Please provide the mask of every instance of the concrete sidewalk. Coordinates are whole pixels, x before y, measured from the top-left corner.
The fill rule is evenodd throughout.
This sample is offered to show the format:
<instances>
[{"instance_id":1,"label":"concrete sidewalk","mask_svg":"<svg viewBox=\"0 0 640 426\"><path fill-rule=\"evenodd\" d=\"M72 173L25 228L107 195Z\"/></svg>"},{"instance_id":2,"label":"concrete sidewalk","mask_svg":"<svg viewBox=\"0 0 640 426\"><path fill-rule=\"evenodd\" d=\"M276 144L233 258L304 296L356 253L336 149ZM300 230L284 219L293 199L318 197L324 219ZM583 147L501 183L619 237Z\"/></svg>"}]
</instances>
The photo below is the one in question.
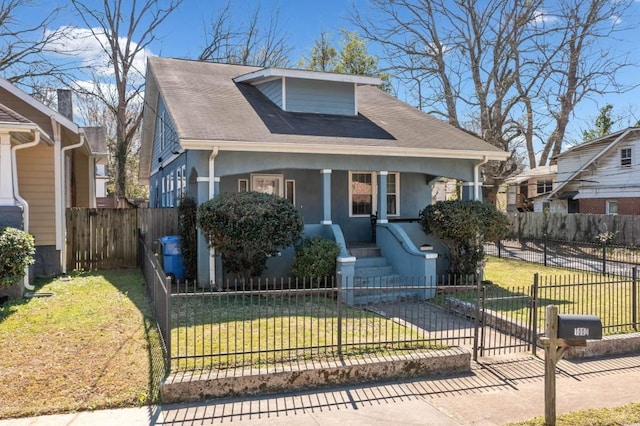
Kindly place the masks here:
<instances>
[{"instance_id":1,"label":"concrete sidewalk","mask_svg":"<svg viewBox=\"0 0 640 426\"><path fill-rule=\"evenodd\" d=\"M334 388L240 399L228 399L202 402L191 404L111 410L0 421L0 426L34 425L38 426L77 425L193 425L222 424L284 425L500 425L544 415L544 360L528 356L484 359L482 363L473 365L471 373L453 376L434 376L430 378ZM561 361L558 366L557 383L557 414L589 408L613 407L640 401L640 355L591 360Z\"/></svg>"}]
</instances>

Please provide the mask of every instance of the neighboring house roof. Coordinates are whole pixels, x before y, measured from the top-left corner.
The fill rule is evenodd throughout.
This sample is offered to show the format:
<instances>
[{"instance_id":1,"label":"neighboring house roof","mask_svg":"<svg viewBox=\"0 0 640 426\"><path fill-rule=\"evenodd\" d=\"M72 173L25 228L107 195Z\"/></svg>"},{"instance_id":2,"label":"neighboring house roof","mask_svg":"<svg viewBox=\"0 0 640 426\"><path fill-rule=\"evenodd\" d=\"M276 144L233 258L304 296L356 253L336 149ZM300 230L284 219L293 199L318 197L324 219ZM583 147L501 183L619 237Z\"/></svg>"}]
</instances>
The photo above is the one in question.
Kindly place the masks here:
<instances>
[{"instance_id":1,"label":"neighboring house roof","mask_svg":"<svg viewBox=\"0 0 640 426\"><path fill-rule=\"evenodd\" d=\"M13 124L20 123L31 123L31 121L4 105L0 103L0 123L9 123Z\"/></svg>"},{"instance_id":2,"label":"neighboring house roof","mask_svg":"<svg viewBox=\"0 0 640 426\"><path fill-rule=\"evenodd\" d=\"M547 200L557 194L570 183L576 179L593 164L609 152L622 141L626 140L628 136L637 134L640 130L638 127L629 127L629 128L621 130L583 144L578 145L556 156L556 159L573 155L587 148L592 148L593 146L602 145L602 146L591 159L586 162L567 179L562 182L547 195Z\"/></svg>"},{"instance_id":3,"label":"neighboring house roof","mask_svg":"<svg viewBox=\"0 0 640 426\"><path fill-rule=\"evenodd\" d=\"M0 103L0 128L11 133L12 137L20 143L26 143L32 141L34 137L34 132L38 131L45 142L52 143L43 130L35 123L15 111L7 106Z\"/></svg>"},{"instance_id":4,"label":"neighboring house roof","mask_svg":"<svg viewBox=\"0 0 640 426\"><path fill-rule=\"evenodd\" d=\"M26 93L5 79L0 78L0 88L11 94L46 116L49 117L54 117L56 121L74 133L79 133L79 126L58 112L50 108Z\"/></svg>"},{"instance_id":5,"label":"neighboring house roof","mask_svg":"<svg viewBox=\"0 0 640 426\"><path fill-rule=\"evenodd\" d=\"M506 180L505 181L506 184L519 184L533 178L548 176L552 176L557 174L557 165L550 165L548 166L542 166L527 170L521 173Z\"/></svg>"},{"instance_id":6,"label":"neighboring house roof","mask_svg":"<svg viewBox=\"0 0 640 426\"><path fill-rule=\"evenodd\" d=\"M149 177L153 133L158 96L161 96L176 130L182 148L205 149L215 147L221 150L242 151L304 153L323 153L420 157L505 160L509 154L473 136L388 95L379 89L368 85L356 85L358 116L347 116L283 111L252 85L242 81L269 78L267 69L255 67L152 57L148 61L141 159L140 178L144 180ZM377 79L357 76L347 76L356 84L376 84ZM319 78L324 74L327 79L345 77L338 74L315 72L312 77ZM277 69L280 74L293 73L297 71Z\"/></svg>"},{"instance_id":7,"label":"neighboring house roof","mask_svg":"<svg viewBox=\"0 0 640 426\"><path fill-rule=\"evenodd\" d=\"M94 127L83 127L82 130L84 131L88 143L91 148L92 154L100 156L104 156L108 155L109 151L108 151L106 135L103 127L96 126Z\"/></svg>"}]
</instances>

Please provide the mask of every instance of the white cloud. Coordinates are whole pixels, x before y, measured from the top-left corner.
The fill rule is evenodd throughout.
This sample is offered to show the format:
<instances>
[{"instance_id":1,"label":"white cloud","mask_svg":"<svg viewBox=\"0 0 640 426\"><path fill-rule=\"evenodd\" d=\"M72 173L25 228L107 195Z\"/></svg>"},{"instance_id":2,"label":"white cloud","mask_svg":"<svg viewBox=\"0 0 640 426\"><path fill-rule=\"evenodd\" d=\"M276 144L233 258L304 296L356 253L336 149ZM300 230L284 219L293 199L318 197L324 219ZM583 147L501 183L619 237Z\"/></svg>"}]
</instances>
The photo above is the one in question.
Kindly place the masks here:
<instances>
[{"instance_id":1,"label":"white cloud","mask_svg":"<svg viewBox=\"0 0 640 426\"><path fill-rule=\"evenodd\" d=\"M613 25L617 25L621 23L622 23L622 19L620 16L616 15L613 15L608 19L612 21Z\"/></svg>"},{"instance_id":2,"label":"white cloud","mask_svg":"<svg viewBox=\"0 0 640 426\"><path fill-rule=\"evenodd\" d=\"M79 58L83 67L89 67L97 76L108 78L115 76L110 56L104 49L110 49L108 44L106 35L102 29L96 28L91 29L65 26L54 31L65 35L49 45L50 49L61 55ZM130 76L131 79L143 81L145 72L147 56L151 55L150 51L144 49L136 55L133 65L133 69L140 72L133 72ZM121 37L119 40L121 46L124 46L128 39ZM131 46L132 50L136 48L137 44L132 41Z\"/></svg>"},{"instance_id":3,"label":"white cloud","mask_svg":"<svg viewBox=\"0 0 640 426\"><path fill-rule=\"evenodd\" d=\"M542 9L537 9L534 13L534 23L539 24L541 24L553 22L557 20L557 17L554 16L548 13L546 10Z\"/></svg>"}]
</instances>

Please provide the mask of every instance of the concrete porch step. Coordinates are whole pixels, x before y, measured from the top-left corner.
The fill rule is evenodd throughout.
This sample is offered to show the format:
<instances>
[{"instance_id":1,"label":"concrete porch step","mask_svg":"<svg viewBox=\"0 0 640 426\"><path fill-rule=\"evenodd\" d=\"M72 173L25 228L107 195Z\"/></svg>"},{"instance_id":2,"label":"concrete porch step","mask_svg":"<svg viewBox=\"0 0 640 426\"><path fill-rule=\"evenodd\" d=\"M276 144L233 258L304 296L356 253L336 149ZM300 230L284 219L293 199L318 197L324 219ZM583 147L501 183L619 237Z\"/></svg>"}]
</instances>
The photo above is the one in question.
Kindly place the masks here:
<instances>
[{"instance_id":1,"label":"concrete porch step","mask_svg":"<svg viewBox=\"0 0 640 426\"><path fill-rule=\"evenodd\" d=\"M379 257L381 254L380 248L373 243L361 242L351 242L347 244L348 249L352 256L358 258L375 257Z\"/></svg>"}]
</instances>

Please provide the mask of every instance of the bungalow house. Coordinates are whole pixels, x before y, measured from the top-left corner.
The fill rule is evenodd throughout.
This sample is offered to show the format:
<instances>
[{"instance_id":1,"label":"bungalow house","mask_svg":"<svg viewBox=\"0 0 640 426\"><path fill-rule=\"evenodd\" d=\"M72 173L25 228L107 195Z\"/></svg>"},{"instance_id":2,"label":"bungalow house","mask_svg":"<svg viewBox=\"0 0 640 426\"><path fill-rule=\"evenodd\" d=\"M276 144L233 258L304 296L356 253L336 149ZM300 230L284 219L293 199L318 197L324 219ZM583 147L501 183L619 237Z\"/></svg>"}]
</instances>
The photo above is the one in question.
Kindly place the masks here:
<instances>
[{"instance_id":1,"label":"bungalow house","mask_svg":"<svg viewBox=\"0 0 640 426\"><path fill-rule=\"evenodd\" d=\"M545 197L554 207L553 211L570 213L613 214L634 215L640 213L640 128L634 127L618 131L571 148L557 156L558 185Z\"/></svg>"},{"instance_id":2,"label":"bungalow house","mask_svg":"<svg viewBox=\"0 0 640 426\"><path fill-rule=\"evenodd\" d=\"M357 260L365 253L357 250L375 239L376 248L393 271L415 277L435 274L437 253L420 251L428 240L415 220L421 210L432 201L432 186L442 177L463 180L463 197L474 200L481 197L480 167L490 160L506 160L508 154L479 139L390 96L377 88L381 80L371 77L290 69L255 67L150 57L148 61L139 178L150 187L150 207L175 207L182 195L189 195L201 203L220 194L249 190L271 192L286 198L295 205L304 221L306 235L319 234L337 240L343 249L337 263L345 275L357 274ZM197 280L201 283L214 283L223 278L219 260L200 238ZM267 265L270 276L287 273L286 263L293 256L286 251Z\"/></svg>"},{"instance_id":3,"label":"bungalow house","mask_svg":"<svg viewBox=\"0 0 640 426\"><path fill-rule=\"evenodd\" d=\"M4 79L0 79L0 226L12 226L25 230L34 236L36 247L36 262L31 271L32 276L53 275L66 271L65 258L65 238L66 232L65 207L95 207L95 158L90 148L88 135L96 136L92 130L85 131L71 120L71 91L58 91L58 105L65 113L54 111Z\"/></svg>"},{"instance_id":4,"label":"bungalow house","mask_svg":"<svg viewBox=\"0 0 640 426\"><path fill-rule=\"evenodd\" d=\"M557 184L557 165L551 165L549 166L543 166L525 171L505 181L507 188L507 212L541 212L551 207L549 202L545 198L553 189Z\"/></svg>"}]
</instances>

